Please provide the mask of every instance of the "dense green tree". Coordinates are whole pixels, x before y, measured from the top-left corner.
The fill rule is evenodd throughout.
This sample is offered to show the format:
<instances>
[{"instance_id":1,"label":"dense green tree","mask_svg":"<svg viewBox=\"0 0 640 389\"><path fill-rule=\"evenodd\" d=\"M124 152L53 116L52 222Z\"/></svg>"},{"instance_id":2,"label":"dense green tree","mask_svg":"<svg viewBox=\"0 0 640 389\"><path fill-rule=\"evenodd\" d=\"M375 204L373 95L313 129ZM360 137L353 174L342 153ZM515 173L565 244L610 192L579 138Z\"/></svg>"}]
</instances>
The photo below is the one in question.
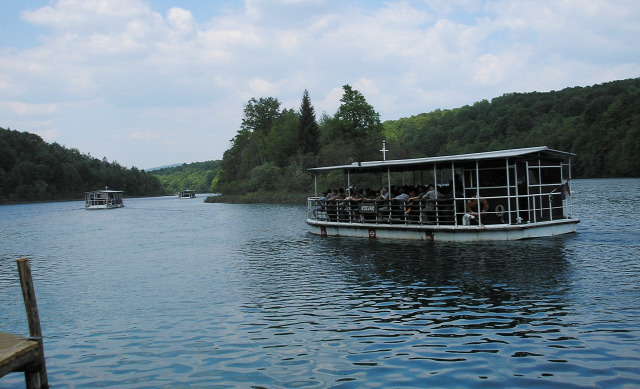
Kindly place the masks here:
<instances>
[{"instance_id":1,"label":"dense green tree","mask_svg":"<svg viewBox=\"0 0 640 389\"><path fill-rule=\"evenodd\" d=\"M254 148L250 152L254 152L260 164L266 162L264 151L267 138L272 127L275 122L281 115L280 108L280 100L271 97L257 99L251 98L244 108L244 118L242 119L241 130L247 131L251 134L250 141L250 145Z\"/></svg>"},{"instance_id":2,"label":"dense green tree","mask_svg":"<svg viewBox=\"0 0 640 389\"><path fill-rule=\"evenodd\" d=\"M343 85L344 92L340 101L342 103L334 116L336 123L339 137L343 137L350 140L367 138L369 136L376 136L380 135L382 128L378 114L370 104L368 104L365 98L359 91L355 90L349 85Z\"/></svg>"},{"instance_id":3,"label":"dense green tree","mask_svg":"<svg viewBox=\"0 0 640 389\"><path fill-rule=\"evenodd\" d=\"M265 143L265 150L266 160L280 167L287 166L296 155L298 148L298 132L300 128L300 118L296 112L290 109L285 109L279 117L274 123Z\"/></svg>"},{"instance_id":4,"label":"dense green tree","mask_svg":"<svg viewBox=\"0 0 640 389\"><path fill-rule=\"evenodd\" d=\"M382 141L383 127L379 119L379 115L360 92L354 89L349 85L344 85L340 106L332 119L326 122L327 128L324 135L325 148L323 154L336 154L327 151L326 146L335 147L334 141L340 140L346 152L342 157L342 163L375 158Z\"/></svg>"},{"instance_id":5,"label":"dense green tree","mask_svg":"<svg viewBox=\"0 0 640 389\"><path fill-rule=\"evenodd\" d=\"M304 89L303 97L299 111L300 121L299 120L298 143L298 152L302 155L310 153L315 154L319 151L319 138L320 134L319 127L316 121L316 117L314 108L311 103L308 91Z\"/></svg>"},{"instance_id":6,"label":"dense green tree","mask_svg":"<svg viewBox=\"0 0 640 389\"><path fill-rule=\"evenodd\" d=\"M221 161L206 161L204 162L195 162L193 163L153 170L150 173L158 178L162 185L164 192L168 194L175 194L183 190L189 189L194 190L198 193L204 193L209 192L213 181L220 167Z\"/></svg>"},{"instance_id":7,"label":"dense green tree","mask_svg":"<svg viewBox=\"0 0 640 389\"><path fill-rule=\"evenodd\" d=\"M160 183L155 177L135 168L128 169L121 166L116 162L110 163L105 159L101 160L82 154L76 149L68 149L56 143L48 144L37 135L26 132L20 132L0 128L0 202L81 199L86 191L98 189L107 186L125 191L125 195L138 196L158 195L163 193Z\"/></svg>"},{"instance_id":8,"label":"dense green tree","mask_svg":"<svg viewBox=\"0 0 640 389\"><path fill-rule=\"evenodd\" d=\"M271 97L257 99L253 98L252 97L244 107L244 116L240 129L255 133L260 133L267 137L275 120L277 120L281 113L280 108L281 103L278 99Z\"/></svg>"}]
</instances>

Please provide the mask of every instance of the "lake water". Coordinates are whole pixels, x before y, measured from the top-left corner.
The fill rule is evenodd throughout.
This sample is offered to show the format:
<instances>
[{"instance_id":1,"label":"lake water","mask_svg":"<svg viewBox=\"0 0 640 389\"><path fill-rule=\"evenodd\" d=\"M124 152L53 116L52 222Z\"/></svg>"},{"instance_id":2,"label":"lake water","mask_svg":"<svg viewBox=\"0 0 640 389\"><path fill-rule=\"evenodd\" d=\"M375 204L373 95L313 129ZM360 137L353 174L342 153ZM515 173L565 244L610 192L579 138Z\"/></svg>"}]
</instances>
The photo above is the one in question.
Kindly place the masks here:
<instances>
[{"instance_id":1,"label":"lake water","mask_svg":"<svg viewBox=\"0 0 640 389\"><path fill-rule=\"evenodd\" d=\"M468 244L376 241L353 238L323 238L306 233L305 206L205 204L203 195L189 201L173 197L125 199L126 208L107 211L86 211L81 201L0 206L0 331L29 335L15 259L30 257L45 343L49 381L53 388L222 387L289 388L433 387L610 388L640 387L640 180L636 179L572 180L572 198L581 221L576 234L528 241ZM12 373L0 379L0 388L24 388L23 373Z\"/></svg>"}]
</instances>

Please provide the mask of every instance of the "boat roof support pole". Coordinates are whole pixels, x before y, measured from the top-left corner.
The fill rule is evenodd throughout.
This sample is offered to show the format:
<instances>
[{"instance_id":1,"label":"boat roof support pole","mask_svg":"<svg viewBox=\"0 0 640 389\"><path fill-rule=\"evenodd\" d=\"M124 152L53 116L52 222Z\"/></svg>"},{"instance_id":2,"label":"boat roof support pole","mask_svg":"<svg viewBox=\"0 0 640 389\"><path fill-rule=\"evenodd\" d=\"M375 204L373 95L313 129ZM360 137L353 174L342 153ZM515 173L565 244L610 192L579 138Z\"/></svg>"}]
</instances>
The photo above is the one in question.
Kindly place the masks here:
<instances>
[{"instance_id":1,"label":"boat roof support pole","mask_svg":"<svg viewBox=\"0 0 640 389\"><path fill-rule=\"evenodd\" d=\"M542 170L541 166L542 160L541 162L540 154L538 154L538 189L539 209L540 217L542 220L544 211L543 207L542 192ZM550 216L551 219L551 208L549 208Z\"/></svg>"},{"instance_id":2,"label":"boat roof support pole","mask_svg":"<svg viewBox=\"0 0 640 389\"><path fill-rule=\"evenodd\" d=\"M479 162L480 161L476 160L476 197L478 205L478 222L479 226L482 226L482 211L481 213L482 206L480 200L480 195L479 174Z\"/></svg>"},{"instance_id":3,"label":"boat roof support pole","mask_svg":"<svg viewBox=\"0 0 640 389\"><path fill-rule=\"evenodd\" d=\"M438 189L437 174L437 170L435 162L433 165L434 186L434 192L436 200L434 209L436 210L436 215L435 213L436 221L436 225L439 225L440 218L439 217L437 198L438 196Z\"/></svg>"},{"instance_id":4,"label":"boat roof support pole","mask_svg":"<svg viewBox=\"0 0 640 389\"><path fill-rule=\"evenodd\" d=\"M520 217L520 209L519 184L518 171L518 167L517 163L514 163L515 194L516 200L515 204L516 206L516 220L519 224L521 220Z\"/></svg>"},{"instance_id":5,"label":"boat roof support pole","mask_svg":"<svg viewBox=\"0 0 640 389\"><path fill-rule=\"evenodd\" d=\"M318 193L317 180L317 173L314 173L314 187L315 197L318 197Z\"/></svg>"},{"instance_id":6,"label":"boat roof support pole","mask_svg":"<svg viewBox=\"0 0 640 389\"><path fill-rule=\"evenodd\" d=\"M530 187L529 164L527 160L525 163L525 169L527 189L526 193L527 199L527 210L528 220L526 221L529 221L531 217L531 212L532 204L531 206ZM534 222L535 220L535 210L534 212Z\"/></svg>"},{"instance_id":7,"label":"boat roof support pole","mask_svg":"<svg viewBox=\"0 0 640 389\"><path fill-rule=\"evenodd\" d=\"M506 210L508 213L508 223L510 226L511 222L511 196L510 177L510 173L509 158L506 158L506 175L507 197L507 206ZM514 172L515 170L515 164L514 166Z\"/></svg>"},{"instance_id":8,"label":"boat roof support pole","mask_svg":"<svg viewBox=\"0 0 640 389\"><path fill-rule=\"evenodd\" d=\"M452 173L451 181L452 183L451 194L454 200L453 202L454 218L454 225L458 225L457 211L456 206L457 201L456 200L456 190L455 169L455 165L453 161L451 163L451 175Z\"/></svg>"},{"instance_id":9,"label":"boat roof support pole","mask_svg":"<svg viewBox=\"0 0 640 389\"><path fill-rule=\"evenodd\" d=\"M568 197L567 195L568 211L567 213L570 218L572 218L572 202L570 194ZM568 165L568 174L567 185L569 186L570 184L568 183L571 179L572 178L571 173L571 158L569 158Z\"/></svg>"},{"instance_id":10,"label":"boat roof support pole","mask_svg":"<svg viewBox=\"0 0 640 389\"><path fill-rule=\"evenodd\" d=\"M390 167L388 167L387 170L388 185L388 189L389 199L391 199L392 198L391 187Z\"/></svg>"}]
</instances>

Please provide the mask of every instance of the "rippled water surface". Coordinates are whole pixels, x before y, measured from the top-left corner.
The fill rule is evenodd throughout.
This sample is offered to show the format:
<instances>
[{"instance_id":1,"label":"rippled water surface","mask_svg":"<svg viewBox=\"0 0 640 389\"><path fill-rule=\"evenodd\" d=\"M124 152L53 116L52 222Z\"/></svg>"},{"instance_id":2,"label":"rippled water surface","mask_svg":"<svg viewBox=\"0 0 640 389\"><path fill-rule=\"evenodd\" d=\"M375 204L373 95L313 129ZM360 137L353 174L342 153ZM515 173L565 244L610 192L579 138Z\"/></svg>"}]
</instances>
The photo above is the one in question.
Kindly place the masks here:
<instances>
[{"instance_id":1,"label":"rippled water surface","mask_svg":"<svg viewBox=\"0 0 640 389\"><path fill-rule=\"evenodd\" d=\"M507 243L460 244L377 241L354 238L321 238L306 233L304 206L204 204L203 197L185 201L173 197L125 199L126 208L106 211L86 211L79 202L0 206L0 331L29 335L15 259L30 257L43 331L51 387L171 387L357 388L364 387L604 387L640 387L640 180L574 180L572 190L580 221L578 233L560 237ZM24 388L23 374L13 373L0 379L0 387Z\"/></svg>"}]
</instances>

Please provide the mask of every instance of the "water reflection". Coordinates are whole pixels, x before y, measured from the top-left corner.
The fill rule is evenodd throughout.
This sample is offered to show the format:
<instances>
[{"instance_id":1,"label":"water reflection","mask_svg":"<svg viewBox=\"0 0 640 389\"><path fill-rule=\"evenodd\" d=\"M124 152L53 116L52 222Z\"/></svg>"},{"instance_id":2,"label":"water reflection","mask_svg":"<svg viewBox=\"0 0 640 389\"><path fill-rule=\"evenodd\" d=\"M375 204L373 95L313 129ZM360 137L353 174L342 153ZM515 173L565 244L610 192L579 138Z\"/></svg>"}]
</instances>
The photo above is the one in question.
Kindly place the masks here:
<instances>
[{"instance_id":1,"label":"water reflection","mask_svg":"<svg viewBox=\"0 0 640 389\"><path fill-rule=\"evenodd\" d=\"M406 363L430 374L438 374L447 369L442 363L472 364L468 368L484 372L486 377L492 376L490 362L480 368L474 354L493 354L494 362L505 363L504 358L536 358L561 360L557 350L575 347L575 336L571 335L572 322L564 320L568 312L564 294L570 266L566 259L565 237L514 243L488 243L462 244L372 241L344 238L322 238L308 234L303 241L249 240L241 248L241 256L252 259L241 264L240 274L248 288L241 308L254 319L248 327L252 340L268 348L287 348L290 341L306 354L313 344L344 352L344 359L332 362L330 371L349 372L349 366L373 368L383 366L388 369ZM324 353L318 350L315 357L322 359Z\"/></svg>"}]
</instances>

